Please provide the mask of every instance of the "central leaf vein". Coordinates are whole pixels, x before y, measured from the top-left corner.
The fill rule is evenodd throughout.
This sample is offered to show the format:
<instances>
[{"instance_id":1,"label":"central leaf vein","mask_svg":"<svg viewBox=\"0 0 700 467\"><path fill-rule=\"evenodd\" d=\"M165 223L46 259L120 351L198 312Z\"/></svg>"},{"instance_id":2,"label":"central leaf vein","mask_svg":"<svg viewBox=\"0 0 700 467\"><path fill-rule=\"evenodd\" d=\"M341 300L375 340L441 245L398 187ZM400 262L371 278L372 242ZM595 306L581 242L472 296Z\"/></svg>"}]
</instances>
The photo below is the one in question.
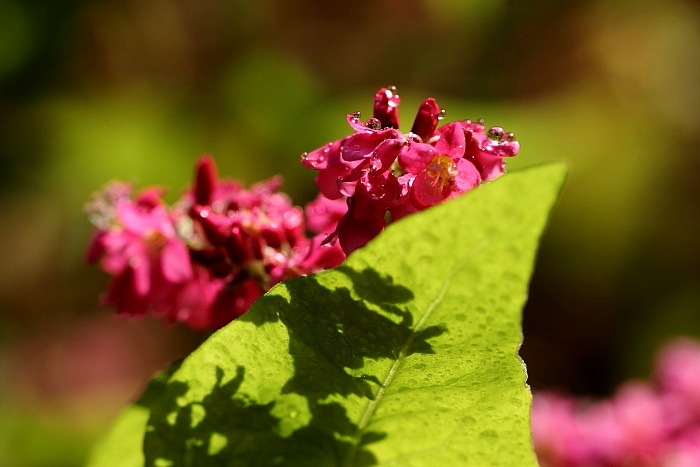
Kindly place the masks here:
<instances>
[{"instance_id":1,"label":"central leaf vein","mask_svg":"<svg viewBox=\"0 0 700 467\"><path fill-rule=\"evenodd\" d=\"M426 323L435 309L443 300L452 283L454 277L467 263L467 259L474 256L488 242L484 239L464 258L456 263L446 276L442 286L436 297L429 303L419 320L417 321L400 350L377 392L376 396L370 400L360 418L354 435L351 441L351 446L345 458L343 466L351 466L354 459L364 431L369 423L376 409L399 369L403 361L408 355L412 344L419 331Z\"/></svg>"}]
</instances>

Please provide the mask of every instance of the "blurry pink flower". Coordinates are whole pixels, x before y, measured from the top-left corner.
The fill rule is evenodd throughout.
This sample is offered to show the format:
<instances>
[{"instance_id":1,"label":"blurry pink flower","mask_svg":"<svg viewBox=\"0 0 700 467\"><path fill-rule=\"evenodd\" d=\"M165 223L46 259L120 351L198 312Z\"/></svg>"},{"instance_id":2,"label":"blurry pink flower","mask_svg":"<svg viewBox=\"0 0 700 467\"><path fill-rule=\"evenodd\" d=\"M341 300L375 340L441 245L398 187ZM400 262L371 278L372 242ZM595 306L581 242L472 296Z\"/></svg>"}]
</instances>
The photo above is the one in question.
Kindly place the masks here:
<instances>
[{"instance_id":1,"label":"blurry pink flower","mask_svg":"<svg viewBox=\"0 0 700 467\"><path fill-rule=\"evenodd\" d=\"M552 392L541 392L533 399L532 434L539 461L543 467L552 466L576 465L587 458L586 450L587 446L582 442L577 420L574 412L575 408L573 400Z\"/></svg>"},{"instance_id":2,"label":"blurry pink flower","mask_svg":"<svg viewBox=\"0 0 700 467\"><path fill-rule=\"evenodd\" d=\"M665 467L695 467L700 466L700 426L696 425L695 426L682 432L679 436L667 445L661 464Z\"/></svg>"},{"instance_id":3,"label":"blurry pink flower","mask_svg":"<svg viewBox=\"0 0 700 467\"><path fill-rule=\"evenodd\" d=\"M647 385L640 382L626 384L617 391L612 400L613 426L597 440L601 443L608 443L608 459L616 465L625 465L633 462L643 466L644 460L659 458L661 448L666 441L671 432L667 417L659 393Z\"/></svg>"},{"instance_id":4,"label":"blurry pink flower","mask_svg":"<svg viewBox=\"0 0 700 467\"><path fill-rule=\"evenodd\" d=\"M122 185L109 185L104 192L95 198L104 201L101 213L93 210L99 206L93 202L89 209L93 209L90 214L104 228L97 231L88 250L88 262L99 262L104 270L115 277L105 298L105 303L116 307L117 312L136 315L143 314L152 308L153 297L163 289L169 289L187 281L193 276L187 247L176 235L173 220L163 204L158 191L154 189L145 190L134 201L129 197L131 192Z\"/></svg>"},{"instance_id":5,"label":"blurry pink flower","mask_svg":"<svg viewBox=\"0 0 700 467\"><path fill-rule=\"evenodd\" d=\"M537 393L534 397L532 419L533 440L540 464L548 467L642 466L671 466L682 467L700 465L700 415L697 410L698 390L698 373L700 361L700 344L686 338L670 343L659 355L654 382L637 382L624 384L610 399L592 402L546 392Z\"/></svg>"},{"instance_id":6,"label":"blurry pink flower","mask_svg":"<svg viewBox=\"0 0 700 467\"><path fill-rule=\"evenodd\" d=\"M346 258L339 246L324 242L347 210L345 201L320 198L306 209L318 236L307 238L304 210L292 205L288 197L278 191L281 181L277 178L255 184L247 189L237 182L219 179L212 159L206 155L197 162L193 187L172 207L165 206L157 189L146 189L134 200L130 185L112 184L94 196L87 209L90 218L97 229L88 252L88 260L99 264L113 279L104 298L105 303L115 307L118 313L133 315L152 313L164 316L171 322L182 322L195 329L216 329L246 312L254 301L279 281L337 266Z\"/></svg>"}]
</instances>

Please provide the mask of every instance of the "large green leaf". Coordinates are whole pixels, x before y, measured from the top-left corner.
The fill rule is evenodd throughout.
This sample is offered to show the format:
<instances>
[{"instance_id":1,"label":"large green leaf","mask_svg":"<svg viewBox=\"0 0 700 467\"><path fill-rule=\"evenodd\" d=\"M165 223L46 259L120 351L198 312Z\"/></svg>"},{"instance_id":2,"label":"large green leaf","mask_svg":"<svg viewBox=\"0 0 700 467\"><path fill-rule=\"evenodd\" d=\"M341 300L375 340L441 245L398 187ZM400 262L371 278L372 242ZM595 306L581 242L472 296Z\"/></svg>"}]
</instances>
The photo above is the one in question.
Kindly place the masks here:
<instances>
[{"instance_id":1,"label":"large green leaf","mask_svg":"<svg viewBox=\"0 0 700 467\"><path fill-rule=\"evenodd\" d=\"M530 397L524 366L517 353L522 340L520 321L538 240L562 181L565 170L556 164L515 172L466 195L395 223L337 269L281 283L256 302L247 314L216 333L185 360L150 407L150 415L143 443L146 465L298 465L309 466L410 465L536 465L529 430Z\"/></svg>"}]
</instances>

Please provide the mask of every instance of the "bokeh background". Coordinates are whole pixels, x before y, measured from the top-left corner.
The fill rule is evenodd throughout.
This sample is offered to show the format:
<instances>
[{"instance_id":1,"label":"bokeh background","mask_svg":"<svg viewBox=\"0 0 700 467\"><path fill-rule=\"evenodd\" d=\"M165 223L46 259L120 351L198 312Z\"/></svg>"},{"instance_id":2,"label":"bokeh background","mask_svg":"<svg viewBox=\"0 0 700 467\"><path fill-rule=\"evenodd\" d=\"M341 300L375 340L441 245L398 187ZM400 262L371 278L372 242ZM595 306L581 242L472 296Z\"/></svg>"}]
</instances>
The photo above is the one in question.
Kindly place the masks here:
<instances>
[{"instance_id":1,"label":"bokeh background","mask_svg":"<svg viewBox=\"0 0 700 467\"><path fill-rule=\"evenodd\" d=\"M525 342L522 350L533 389L559 388L575 394L606 395L625 378L646 377L655 348L673 335L700 336L700 1L591 0L551 1L382 0L343 2L296 0L251 2L216 0L0 0L0 405L0 466L70 466L83 464L91 446L122 407L135 398L151 374L192 349L204 337L158 321L117 319L97 303L108 277L84 263L84 251L91 233L82 208L91 193L113 178L169 187L173 199L188 185L194 160L202 153L214 154L222 174L251 182L282 172L286 189L299 205L314 197L313 175L298 164L299 154L348 133L344 115L358 110L369 116L375 89L395 84L401 93L403 125L408 127L422 98L435 96L453 120L483 118L516 133L523 150L509 165L510 171L546 161L566 161L571 173L543 242L524 322Z\"/></svg>"}]
</instances>

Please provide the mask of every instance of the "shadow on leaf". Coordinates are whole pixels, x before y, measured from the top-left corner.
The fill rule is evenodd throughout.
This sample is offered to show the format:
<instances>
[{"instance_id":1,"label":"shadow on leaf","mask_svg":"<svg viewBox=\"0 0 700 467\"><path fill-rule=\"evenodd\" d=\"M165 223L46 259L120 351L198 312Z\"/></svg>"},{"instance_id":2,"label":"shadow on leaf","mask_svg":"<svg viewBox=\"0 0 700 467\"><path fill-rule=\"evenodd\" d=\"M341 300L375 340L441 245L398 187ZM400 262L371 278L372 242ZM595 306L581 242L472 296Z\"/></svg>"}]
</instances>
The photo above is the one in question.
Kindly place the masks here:
<instances>
[{"instance_id":1,"label":"shadow on leaf","mask_svg":"<svg viewBox=\"0 0 700 467\"><path fill-rule=\"evenodd\" d=\"M434 326L414 331L414 319L408 308L413 297L409 290L369 269L358 272L346 266L332 272L350 279L351 288L322 285L314 275L285 282L289 300L274 294L262 297L251 311L240 319L260 326L280 321L287 327L290 337L289 352L293 359L293 375L283 386L276 400L266 404L258 403L239 390L247 371L265 372L264 368L248 369L238 366L235 377L225 383L223 367L216 365L216 383L204 400L181 406L178 402L188 391L188 384L178 381L172 381L152 410L144 443L147 465L242 465L339 465L351 458L351 465L372 465L377 461L366 446L387 437L385 433L361 430L339 400L351 396L373 400L387 374L368 374L364 370L368 359L385 362L385 368L401 356L413 353L434 353L428 339L440 335L445 329ZM292 421L280 407L289 400L303 408L300 418Z\"/></svg>"}]
</instances>

